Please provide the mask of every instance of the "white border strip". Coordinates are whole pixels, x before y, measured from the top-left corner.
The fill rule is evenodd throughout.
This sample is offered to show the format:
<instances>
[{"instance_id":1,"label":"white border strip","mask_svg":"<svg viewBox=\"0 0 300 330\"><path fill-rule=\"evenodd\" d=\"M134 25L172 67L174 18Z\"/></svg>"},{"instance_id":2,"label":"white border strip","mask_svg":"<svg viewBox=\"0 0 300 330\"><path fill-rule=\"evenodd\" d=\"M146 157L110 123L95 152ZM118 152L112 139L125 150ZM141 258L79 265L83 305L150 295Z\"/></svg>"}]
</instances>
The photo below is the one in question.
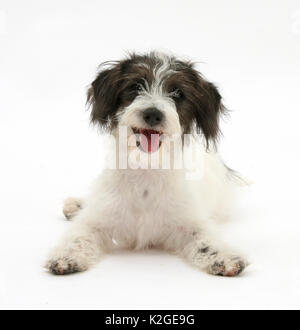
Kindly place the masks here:
<instances>
[{"instance_id":1,"label":"white border strip","mask_svg":"<svg viewBox=\"0 0 300 330\"><path fill-rule=\"evenodd\" d=\"M6 17L6 13L4 11L0 10L0 35L4 35L6 32L6 28L7 24L6 24L7 22Z\"/></svg>"}]
</instances>

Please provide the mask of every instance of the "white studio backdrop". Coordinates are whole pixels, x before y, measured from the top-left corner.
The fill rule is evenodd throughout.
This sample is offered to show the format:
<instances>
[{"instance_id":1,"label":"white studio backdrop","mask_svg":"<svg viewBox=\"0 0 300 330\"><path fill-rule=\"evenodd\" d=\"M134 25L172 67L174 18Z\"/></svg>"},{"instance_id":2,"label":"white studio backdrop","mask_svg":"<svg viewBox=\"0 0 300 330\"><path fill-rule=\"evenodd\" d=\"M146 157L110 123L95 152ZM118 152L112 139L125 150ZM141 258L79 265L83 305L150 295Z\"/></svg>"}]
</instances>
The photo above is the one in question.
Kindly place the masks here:
<instances>
[{"instance_id":1,"label":"white studio backdrop","mask_svg":"<svg viewBox=\"0 0 300 330\"><path fill-rule=\"evenodd\" d=\"M1 205L0 228L0 307L9 308L278 308L299 308L300 294L299 236L300 232L299 202L300 80L300 1L271 0L237 1L198 0L128 1L32 1L0 0L0 195ZM215 278L199 272L176 258L158 252L140 253L123 253L107 257L96 267L87 273L61 278L50 276L41 268L47 252L69 225L61 216L61 201L68 195L84 195L92 179L98 175L103 164L104 145L97 131L89 125L89 113L85 110L86 88L94 77L98 66L103 61L120 59L129 51L145 52L153 49L170 52L197 62L197 68L209 79L218 85L231 115L222 122L223 139L220 144L220 150L226 163L251 179L254 183L241 197L237 205L235 221L222 228L225 239L248 255L252 264L242 277L234 279Z\"/></svg>"}]
</instances>

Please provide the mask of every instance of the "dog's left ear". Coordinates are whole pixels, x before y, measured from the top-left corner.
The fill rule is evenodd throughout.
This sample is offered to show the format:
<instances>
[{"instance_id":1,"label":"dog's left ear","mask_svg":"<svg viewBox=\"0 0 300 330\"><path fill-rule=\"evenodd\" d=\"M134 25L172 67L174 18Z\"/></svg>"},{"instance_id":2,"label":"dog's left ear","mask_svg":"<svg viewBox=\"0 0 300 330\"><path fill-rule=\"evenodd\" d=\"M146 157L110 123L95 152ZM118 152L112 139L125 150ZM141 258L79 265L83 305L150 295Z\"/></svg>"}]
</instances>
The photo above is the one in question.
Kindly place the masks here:
<instances>
[{"instance_id":1,"label":"dog's left ear","mask_svg":"<svg viewBox=\"0 0 300 330\"><path fill-rule=\"evenodd\" d=\"M202 78L201 79L197 87L197 92L198 104L195 115L195 119L197 130L202 132L204 135L208 146L209 141L216 141L220 131L219 127L219 123L220 115L226 111L226 109L222 102L222 98L217 88L214 84L207 81Z\"/></svg>"}]
</instances>

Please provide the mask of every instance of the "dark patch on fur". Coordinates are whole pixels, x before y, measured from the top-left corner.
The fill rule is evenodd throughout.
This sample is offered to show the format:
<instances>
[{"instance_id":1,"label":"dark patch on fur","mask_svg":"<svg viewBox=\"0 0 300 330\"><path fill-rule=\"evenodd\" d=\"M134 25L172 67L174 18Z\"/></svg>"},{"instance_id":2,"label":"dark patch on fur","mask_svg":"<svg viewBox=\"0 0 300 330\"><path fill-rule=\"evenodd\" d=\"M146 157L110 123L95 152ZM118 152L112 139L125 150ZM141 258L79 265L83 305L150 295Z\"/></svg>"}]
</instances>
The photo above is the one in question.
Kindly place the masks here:
<instances>
[{"instance_id":1,"label":"dark patch on fur","mask_svg":"<svg viewBox=\"0 0 300 330\"><path fill-rule=\"evenodd\" d=\"M200 253L207 253L209 251L209 247L207 246L202 248L201 248L197 251Z\"/></svg>"},{"instance_id":2,"label":"dark patch on fur","mask_svg":"<svg viewBox=\"0 0 300 330\"><path fill-rule=\"evenodd\" d=\"M224 275L225 267L225 266L223 261L219 262L216 261L211 267L213 273L217 275L223 276Z\"/></svg>"},{"instance_id":3,"label":"dark patch on fur","mask_svg":"<svg viewBox=\"0 0 300 330\"><path fill-rule=\"evenodd\" d=\"M246 265L242 260L239 260L237 263L237 270L235 274L236 275L238 275L245 269Z\"/></svg>"}]
</instances>

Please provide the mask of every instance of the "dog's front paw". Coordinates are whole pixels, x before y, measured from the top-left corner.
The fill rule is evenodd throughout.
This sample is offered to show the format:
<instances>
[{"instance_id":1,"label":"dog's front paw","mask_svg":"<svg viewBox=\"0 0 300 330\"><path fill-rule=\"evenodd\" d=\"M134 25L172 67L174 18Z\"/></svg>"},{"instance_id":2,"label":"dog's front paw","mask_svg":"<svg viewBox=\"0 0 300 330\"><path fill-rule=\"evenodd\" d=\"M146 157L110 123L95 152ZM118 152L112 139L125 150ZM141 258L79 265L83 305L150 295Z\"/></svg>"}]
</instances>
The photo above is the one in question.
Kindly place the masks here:
<instances>
[{"instance_id":1,"label":"dog's front paw","mask_svg":"<svg viewBox=\"0 0 300 330\"><path fill-rule=\"evenodd\" d=\"M241 258L236 256L228 256L224 255L226 256L220 256L216 259L209 265L207 269L208 273L215 275L225 276L229 276L230 277L239 275L246 267L249 264Z\"/></svg>"},{"instance_id":2,"label":"dog's front paw","mask_svg":"<svg viewBox=\"0 0 300 330\"><path fill-rule=\"evenodd\" d=\"M82 201L78 199L74 198L66 198L68 199L64 200L63 207L63 212L66 218L69 220L75 216L80 210L82 207Z\"/></svg>"},{"instance_id":3,"label":"dog's front paw","mask_svg":"<svg viewBox=\"0 0 300 330\"><path fill-rule=\"evenodd\" d=\"M74 273L81 272L87 269L87 267L86 266L81 264L71 257L61 257L56 259L52 259L47 262L46 267L52 274L57 275L65 275Z\"/></svg>"}]
</instances>

